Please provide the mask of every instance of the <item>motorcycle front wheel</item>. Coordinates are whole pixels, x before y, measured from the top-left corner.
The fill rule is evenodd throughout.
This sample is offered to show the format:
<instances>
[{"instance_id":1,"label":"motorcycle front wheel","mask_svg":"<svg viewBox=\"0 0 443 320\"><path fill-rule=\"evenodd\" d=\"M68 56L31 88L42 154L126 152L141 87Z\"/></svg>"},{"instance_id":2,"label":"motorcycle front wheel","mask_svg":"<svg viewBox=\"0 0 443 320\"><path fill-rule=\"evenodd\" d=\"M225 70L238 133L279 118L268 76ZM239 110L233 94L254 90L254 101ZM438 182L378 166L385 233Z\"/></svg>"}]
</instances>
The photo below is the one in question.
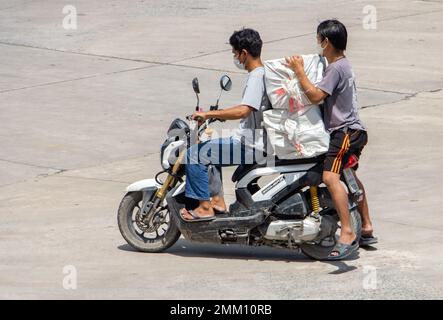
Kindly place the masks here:
<instances>
[{"instance_id":1,"label":"motorcycle front wheel","mask_svg":"<svg viewBox=\"0 0 443 320\"><path fill-rule=\"evenodd\" d=\"M316 260L325 260L329 255L332 251L336 243L337 235L332 235L328 241L326 239L318 244L302 244L300 248L303 253L309 257ZM361 236L361 230L362 224L360 215L357 208L350 211L351 225L353 230L357 236L357 241L359 241ZM338 223L339 222L337 213L334 216Z\"/></svg>"},{"instance_id":2,"label":"motorcycle front wheel","mask_svg":"<svg viewBox=\"0 0 443 320\"><path fill-rule=\"evenodd\" d=\"M149 227L145 225L141 219L140 213L142 204L142 192L129 192L121 201L118 211L118 224L121 234L128 244L139 251L152 253L161 252L172 246L180 238L180 232L173 220L174 218L166 208L156 213L158 217L155 227Z\"/></svg>"}]
</instances>

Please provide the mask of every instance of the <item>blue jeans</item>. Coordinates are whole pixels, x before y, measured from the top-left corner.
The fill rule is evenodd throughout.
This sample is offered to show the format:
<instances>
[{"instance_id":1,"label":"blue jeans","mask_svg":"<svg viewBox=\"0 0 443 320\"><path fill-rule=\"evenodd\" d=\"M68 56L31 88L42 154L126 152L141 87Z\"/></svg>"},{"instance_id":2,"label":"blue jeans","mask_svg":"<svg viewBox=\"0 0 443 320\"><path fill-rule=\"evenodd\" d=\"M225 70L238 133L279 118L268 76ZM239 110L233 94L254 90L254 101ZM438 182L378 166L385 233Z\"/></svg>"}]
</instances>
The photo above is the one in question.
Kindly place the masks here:
<instances>
[{"instance_id":1,"label":"blue jeans","mask_svg":"<svg viewBox=\"0 0 443 320\"><path fill-rule=\"evenodd\" d=\"M186 182L185 195L187 197L199 200L209 200L211 196L216 195L217 192L212 187L210 193L208 173L208 166L212 165L217 169L211 174L217 174L217 171L221 176L221 167L231 166L245 164L253 164L260 156L259 152L257 156L255 149L244 146L240 141L231 137L211 140L205 142L197 145L193 145L187 152L186 165ZM212 181L221 181L221 177L217 178Z\"/></svg>"}]
</instances>

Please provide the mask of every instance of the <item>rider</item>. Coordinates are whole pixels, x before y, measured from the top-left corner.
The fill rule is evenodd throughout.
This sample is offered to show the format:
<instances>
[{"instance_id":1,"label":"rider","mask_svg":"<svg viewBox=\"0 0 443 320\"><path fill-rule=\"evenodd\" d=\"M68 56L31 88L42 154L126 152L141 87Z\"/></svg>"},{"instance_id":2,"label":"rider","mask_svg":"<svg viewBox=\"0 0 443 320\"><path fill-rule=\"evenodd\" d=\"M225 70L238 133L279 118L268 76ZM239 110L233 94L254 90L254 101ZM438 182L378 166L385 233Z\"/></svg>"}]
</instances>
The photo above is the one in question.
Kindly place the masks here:
<instances>
[{"instance_id":1,"label":"rider","mask_svg":"<svg viewBox=\"0 0 443 320\"><path fill-rule=\"evenodd\" d=\"M215 214L214 207L222 211L227 210L222 194L213 197L213 202L209 201L211 194L208 179L208 165L213 164L221 174L221 167L260 162L265 159L265 140L262 125L262 111L271 107L266 92L264 78L264 68L260 57L263 43L258 32L247 27L233 33L229 40L232 50L235 65L240 69L248 71L248 76L240 104L223 110L217 110L205 112L195 112L192 118L201 122L208 119L235 120L241 119L239 128L233 136L227 138L213 139L190 147L187 153L186 164L186 197L199 200L199 206L193 210L182 209L181 216L187 220L202 220L213 219Z\"/></svg>"},{"instance_id":2,"label":"rider","mask_svg":"<svg viewBox=\"0 0 443 320\"><path fill-rule=\"evenodd\" d=\"M359 157L368 140L366 130L358 116L355 77L350 63L344 54L347 42L347 31L344 25L336 20L327 20L320 23L317 29L317 41L321 49L321 54L326 57L329 64L326 69L323 80L315 86L309 80L304 72L303 59L299 56L294 56L286 59L288 67L294 70L307 97L314 103L319 103L324 100L324 123L330 134L330 143L324 164L323 180L331 194L341 222L341 231L339 239L329 258L335 260L344 258L359 248L356 239L356 235L351 228L347 194L339 179L344 166L352 153ZM377 239L373 235L373 229L369 213L366 195L358 206L362 219L362 239L359 244L363 246L376 243ZM364 187L357 177L360 188L364 191Z\"/></svg>"}]
</instances>

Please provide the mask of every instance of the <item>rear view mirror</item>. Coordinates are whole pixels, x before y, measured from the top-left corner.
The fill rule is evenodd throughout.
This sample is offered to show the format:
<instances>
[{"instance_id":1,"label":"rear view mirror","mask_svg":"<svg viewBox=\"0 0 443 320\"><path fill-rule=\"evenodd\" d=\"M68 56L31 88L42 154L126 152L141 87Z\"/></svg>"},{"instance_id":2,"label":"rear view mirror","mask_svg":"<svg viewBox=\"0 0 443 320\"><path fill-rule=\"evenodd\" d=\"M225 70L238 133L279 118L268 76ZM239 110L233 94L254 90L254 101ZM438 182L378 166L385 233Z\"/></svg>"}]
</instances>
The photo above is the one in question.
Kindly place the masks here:
<instances>
[{"instance_id":1,"label":"rear view mirror","mask_svg":"<svg viewBox=\"0 0 443 320\"><path fill-rule=\"evenodd\" d=\"M222 90L226 91L230 91L232 86L232 81L229 76L225 75L223 75L220 80L220 86Z\"/></svg>"},{"instance_id":2,"label":"rear view mirror","mask_svg":"<svg viewBox=\"0 0 443 320\"><path fill-rule=\"evenodd\" d=\"M192 81L192 83L193 89L196 94L199 94L200 93L199 84L198 78L194 78Z\"/></svg>"}]
</instances>

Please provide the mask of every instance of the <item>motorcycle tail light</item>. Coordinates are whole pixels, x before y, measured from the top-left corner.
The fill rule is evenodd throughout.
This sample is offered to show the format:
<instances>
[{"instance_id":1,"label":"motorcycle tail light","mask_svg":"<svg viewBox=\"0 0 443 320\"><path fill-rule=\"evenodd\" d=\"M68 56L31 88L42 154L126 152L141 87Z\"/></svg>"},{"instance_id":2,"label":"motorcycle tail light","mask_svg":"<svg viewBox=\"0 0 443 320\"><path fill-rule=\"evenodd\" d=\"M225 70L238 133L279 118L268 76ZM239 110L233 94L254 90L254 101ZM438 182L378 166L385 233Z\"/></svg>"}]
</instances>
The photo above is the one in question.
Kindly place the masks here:
<instances>
[{"instance_id":1,"label":"motorcycle tail light","mask_svg":"<svg viewBox=\"0 0 443 320\"><path fill-rule=\"evenodd\" d=\"M355 154L352 154L349 159L344 168L351 168L355 167L358 163L359 159L358 158Z\"/></svg>"}]
</instances>

